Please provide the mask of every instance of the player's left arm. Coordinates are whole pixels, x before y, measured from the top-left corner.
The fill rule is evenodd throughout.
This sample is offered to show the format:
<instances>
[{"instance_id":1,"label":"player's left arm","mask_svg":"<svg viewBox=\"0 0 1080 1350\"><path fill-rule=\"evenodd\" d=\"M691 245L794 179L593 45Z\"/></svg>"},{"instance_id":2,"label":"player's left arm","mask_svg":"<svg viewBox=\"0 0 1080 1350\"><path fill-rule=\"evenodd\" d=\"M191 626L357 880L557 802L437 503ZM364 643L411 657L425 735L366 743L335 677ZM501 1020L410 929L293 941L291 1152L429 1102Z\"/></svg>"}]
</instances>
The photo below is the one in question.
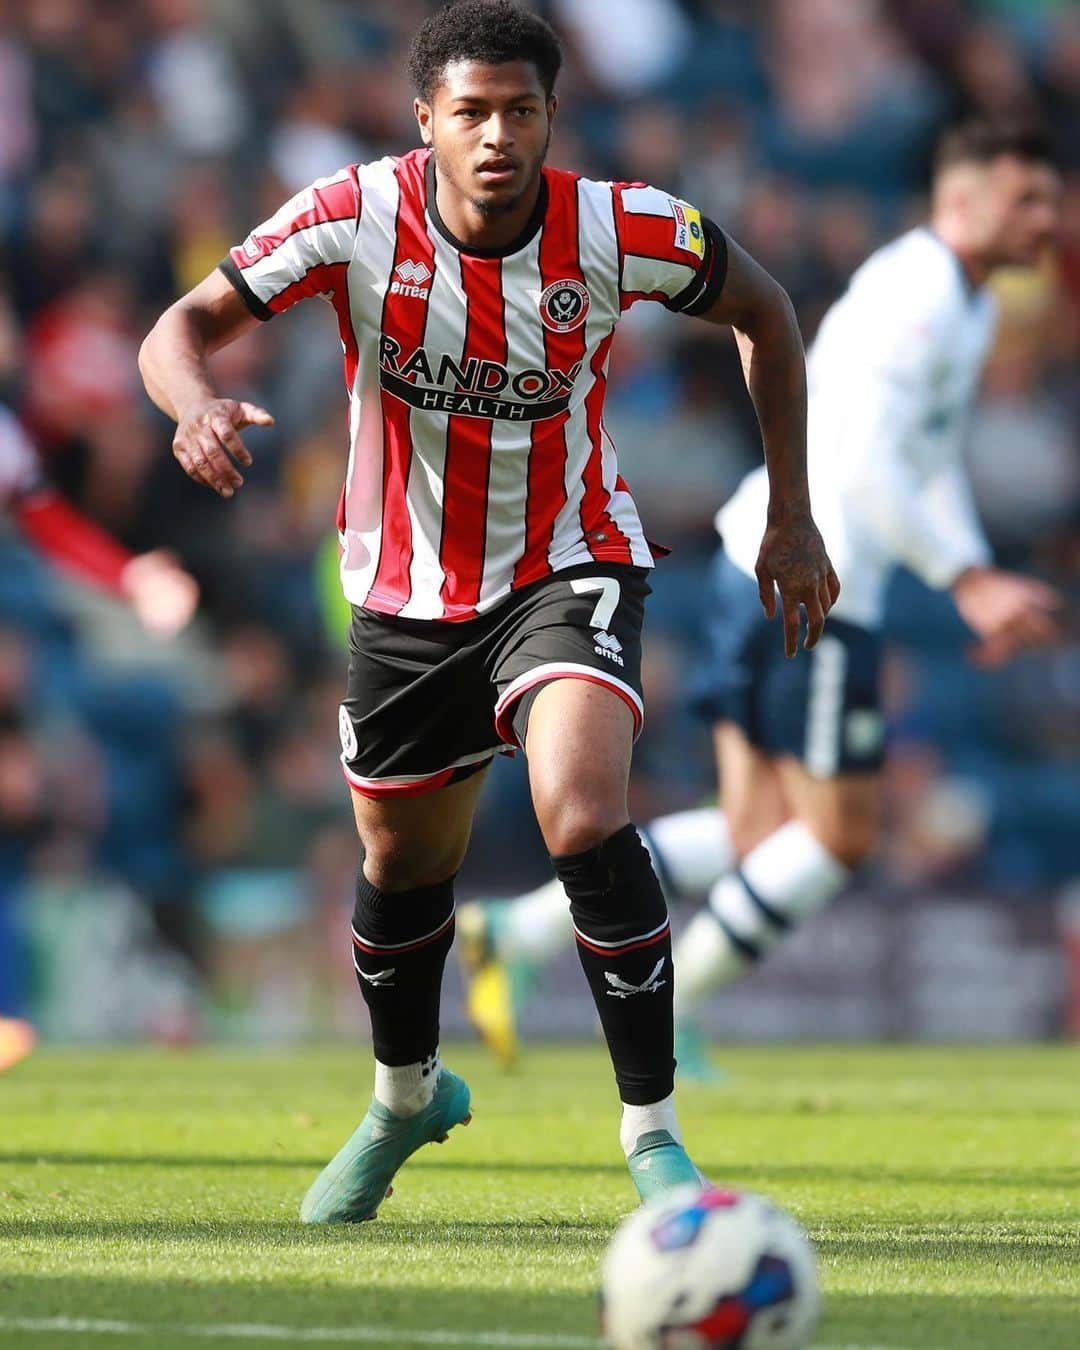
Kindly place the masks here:
<instances>
[{"instance_id":1,"label":"player's left arm","mask_svg":"<svg viewBox=\"0 0 1080 1350\"><path fill-rule=\"evenodd\" d=\"M822 632L826 616L839 595L840 585L811 514L806 462L807 389L803 343L794 310L786 291L739 245L727 237L727 262L722 291L700 318L732 327L761 431L770 488L767 523L756 567L762 606L770 619L776 614L775 591L780 593L787 656L793 657L797 649L800 605L806 609L808 623L805 649L813 648Z\"/></svg>"}]
</instances>

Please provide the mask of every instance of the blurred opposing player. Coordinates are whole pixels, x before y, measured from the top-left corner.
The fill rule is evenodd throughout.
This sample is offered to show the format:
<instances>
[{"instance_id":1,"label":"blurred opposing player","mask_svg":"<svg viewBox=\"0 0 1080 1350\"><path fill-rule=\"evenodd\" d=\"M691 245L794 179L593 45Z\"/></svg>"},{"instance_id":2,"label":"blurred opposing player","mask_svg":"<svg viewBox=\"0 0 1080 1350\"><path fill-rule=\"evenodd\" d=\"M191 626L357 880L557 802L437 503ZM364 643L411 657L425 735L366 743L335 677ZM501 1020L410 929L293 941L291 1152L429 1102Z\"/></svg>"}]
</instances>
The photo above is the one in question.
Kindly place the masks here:
<instances>
[{"instance_id":1,"label":"blurred opposing player","mask_svg":"<svg viewBox=\"0 0 1080 1350\"><path fill-rule=\"evenodd\" d=\"M9 516L28 540L52 562L93 585L129 602L146 628L165 636L176 632L190 620L199 598L196 581L164 553L133 555L46 484L35 449L14 415L0 404L0 517ZM22 1018L0 1017L0 1072L25 1056L34 1044L33 1028Z\"/></svg>"},{"instance_id":2,"label":"blurred opposing player","mask_svg":"<svg viewBox=\"0 0 1080 1350\"><path fill-rule=\"evenodd\" d=\"M883 595L890 573L902 562L931 587L948 591L978 641L970 654L977 665L994 665L1054 635L1059 595L1037 580L996 569L974 508L962 458L964 438L995 329L995 306L985 282L1001 266L1036 264L1057 229L1061 186L1045 137L1033 128L972 123L945 135L935 163L931 220L871 255L826 316L809 356L809 475L815 515L845 586L810 660L791 664L777 659L759 611L755 545L766 517L767 479L763 469L750 473L716 519L723 543L712 569L706 608L706 669L695 701L713 728L723 810L690 812L653 822L642 831L669 896L710 895L676 946L678 1054L684 1072L705 1078L709 1071L691 1014L705 994L735 978L843 890L855 868L877 847L884 745L879 683ZM464 907L460 916L472 1019L501 1059L513 1058L516 1012L543 964L570 940L562 889L554 881L516 902Z\"/></svg>"},{"instance_id":3,"label":"blurred opposing player","mask_svg":"<svg viewBox=\"0 0 1080 1350\"><path fill-rule=\"evenodd\" d=\"M561 51L549 26L510 0L467 0L442 10L418 29L410 56L422 150L345 170L303 192L231 253L221 269L163 315L144 345L141 364L151 396L179 422L174 452L190 476L231 497L250 458L238 429L270 420L266 411L218 397L207 372L206 354L307 296L327 296L338 315L351 405L351 450L339 517L343 587L354 608L347 696L341 710L342 757L363 850L353 922L352 956L371 1019L376 1066L374 1100L358 1129L309 1190L300 1215L315 1224L371 1219L409 1154L469 1118L469 1088L438 1061L442 969L454 935L453 880L465 851L484 771L501 748L524 748L538 823L570 902L579 955L603 1025L623 1106L620 1140L640 1195L697 1179L675 1119L670 931L663 894L626 808L631 745L641 723L640 632L652 555L602 421L608 354L620 313L645 299L736 328L764 435L772 489L758 568L767 611L781 592L786 650L795 655L802 603L812 648L839 587L810 514L805 477L805 378L799 334L787 296L745 253L689 205L645 185L599 183L545 167Z\"/></svg>"}]
</instances>

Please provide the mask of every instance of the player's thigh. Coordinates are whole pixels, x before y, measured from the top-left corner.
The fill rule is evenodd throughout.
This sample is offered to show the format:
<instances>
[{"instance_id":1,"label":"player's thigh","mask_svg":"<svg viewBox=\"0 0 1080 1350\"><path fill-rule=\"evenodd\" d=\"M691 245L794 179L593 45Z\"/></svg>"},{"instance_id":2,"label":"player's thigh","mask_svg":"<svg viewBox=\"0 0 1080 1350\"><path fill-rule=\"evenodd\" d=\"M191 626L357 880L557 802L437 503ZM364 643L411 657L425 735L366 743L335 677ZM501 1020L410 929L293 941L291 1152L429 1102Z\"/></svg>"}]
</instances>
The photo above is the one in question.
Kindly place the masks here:
<instances>
[{"instance_id":1,"label":"player's thigh","mask_svg":"<svg viewBox=\"0 0 1080 1350\"><path fill-rule=\"evenodd\" d=\"M635 727L634 715L623 699L603 685L576 678L560 678L540 686L530 710L525 740L531 792L538 822L550 852L557 855L583 851L604 841L628 822L627 792Z\"/></svg>"},{"instance_id":2,"label":"player's thigh","mask_svg":"<svg viewBox=\"0 0 1080 1350\"><path fill-rule=\"evenodd\" d=\"M787 821L789 812L776 767L770 755L752 743L741 726L731 722L721 722L713 728L713 739L716 758L720 803L731 834L735 852L740 859Z\"/></svg>"},{"instance_id":3,"label":"player's thigh","mask_svg":"<svg viewBox=\"0 0 1080 1350\"><path fill-rule=\"evenodd\" d=\"M600 563L560 571L523 593L500 634L493 672L497 688L496 725L505 740L526 748L536 816L551 852L574 852L598 843L626 823L626 791L633 740L642 725L644 710L641 685L641 632L649 586L643 569Z\"/></svg>"},{"instance_id":4,"label":"player's thigh","mask_svg":"<svg viewBox=\"0 0 1080 1350\"><path fill-rule=\"evenodd\" d=\"M777 761L777 771L793 816L802 822L825 848L847 866L857 866L875 851L879 839L882 810L883 781L880 771L850 772L824 778L813 775L801 761L792 756Z\"/></svg>"},{"instance_id":5,"label":"player's thigh","mask_svg":"<svg viewBox=\"0 0 1080 1350\"><path fill-rule=\"evenodd\" d=\"M405 622L355 609L349 637L350 657L346 695L339 711L343 770L350 788L369 881L384 888L405 889L446 879L461 863L484 770L500 747L492 714L493 694L484 659L485 626Z\"/></svg>"},{"instance_id":6,"label":"player's thigh","mask_svg":"<svg viewBox=\"0 0 1080 1350\"><path fill-rule=\"evenodd\" d=\"M370 797L353 789L351 794L355 820L363 852L363 868L369 882L386 891L407 890L444 881L460 869L468 844L478 799L486 774L487 765L464 780L422 795Z\"/></svg>"}]
</instances>

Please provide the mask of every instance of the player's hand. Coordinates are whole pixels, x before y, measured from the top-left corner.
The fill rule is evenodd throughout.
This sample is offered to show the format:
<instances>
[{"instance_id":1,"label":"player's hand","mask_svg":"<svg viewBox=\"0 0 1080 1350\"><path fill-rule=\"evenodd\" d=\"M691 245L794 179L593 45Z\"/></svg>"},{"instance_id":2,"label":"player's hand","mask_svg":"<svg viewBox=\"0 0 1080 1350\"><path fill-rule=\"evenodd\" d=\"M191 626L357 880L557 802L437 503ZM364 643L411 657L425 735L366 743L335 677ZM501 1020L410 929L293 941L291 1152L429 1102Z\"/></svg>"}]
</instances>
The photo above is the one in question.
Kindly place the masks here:
<instances>
[{"instance_id":1,"label":"player's hand","mask_svg":"<svg viewBox=\"0 0 1080 1350\"><path fill-rule=\"evenodd\" d=\"M755 569L761 602L766 615L771 621L776 615L776 592L779 591L786 657L796 656L800 621L800 605L807 611L807 631L804 647L808 651L815 646L822 633L826 617L840 593L840 582L827 555L821 536L808 510L771 509Z\"/></svg>"},{"instance_id":2,"label":"player's hand","mask_svg":"<svg viewBox=\"0 0 1080 1350\"><path fill-rule=\"evenodd\" d=\"M252 403L219 398L189 406L179 421L173 442L173 454L189 477L211 488L225 498L230 498L244 481L236 465L250 466L253 460L238 432L248 426L272 426L275 420L268 411Z\"/></svg>"},{"instance_id":3,"label":"player's hand","mask_svg":"<svg viewBox=\"0 0 1080 1350\"><path fill-rule=\"evenodd\" d=\"M199 588L194 578L184 571L170 553L160 550L136 556L126 565L121 578L122 589L146 629L167 636L172 636L186 626L194 614L199 598Z\"/></svg>"},{"instance_id":4,"label":"player's hand","mask_svg":"<svg viewBox=\"0 0 1080 1350\"><path fill-rule=\"evenodd\" d=\"M996 667L1002 665L1023 649L1052 642L1060 633L1060 616L1064 606L1063 596L1053 587L1037 579L989 567L970 567L952 583L951 591L961 617L979 640L969 652L973 663L982 667Z\"/></svg>"}]
</instances>

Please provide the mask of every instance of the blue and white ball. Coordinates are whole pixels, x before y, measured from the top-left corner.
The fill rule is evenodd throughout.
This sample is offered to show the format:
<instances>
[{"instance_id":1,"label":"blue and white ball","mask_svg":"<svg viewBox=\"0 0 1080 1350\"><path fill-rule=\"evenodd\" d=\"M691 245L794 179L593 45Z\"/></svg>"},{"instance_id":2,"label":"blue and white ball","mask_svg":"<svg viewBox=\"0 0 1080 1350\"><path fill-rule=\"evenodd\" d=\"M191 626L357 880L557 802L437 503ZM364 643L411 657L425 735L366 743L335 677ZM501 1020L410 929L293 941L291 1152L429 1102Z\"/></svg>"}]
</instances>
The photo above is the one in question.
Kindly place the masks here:
<instances>
[{"instance_id":1,"label":"blue and white ball","mask_svg":"<svg viewBox=\"0 0 1080 1350\"><path fill-rule=\"evenodd\" d=\"M648 1202L620 1224L606 1252L602 1276L602 1311L605 1333L616 1350L801 1350L809 1345L820 1314L821 1302L814 1255L807 1236L790 1216L758 1195L746 1192L687 1186Z\"/></svg>"}]
</instances>

